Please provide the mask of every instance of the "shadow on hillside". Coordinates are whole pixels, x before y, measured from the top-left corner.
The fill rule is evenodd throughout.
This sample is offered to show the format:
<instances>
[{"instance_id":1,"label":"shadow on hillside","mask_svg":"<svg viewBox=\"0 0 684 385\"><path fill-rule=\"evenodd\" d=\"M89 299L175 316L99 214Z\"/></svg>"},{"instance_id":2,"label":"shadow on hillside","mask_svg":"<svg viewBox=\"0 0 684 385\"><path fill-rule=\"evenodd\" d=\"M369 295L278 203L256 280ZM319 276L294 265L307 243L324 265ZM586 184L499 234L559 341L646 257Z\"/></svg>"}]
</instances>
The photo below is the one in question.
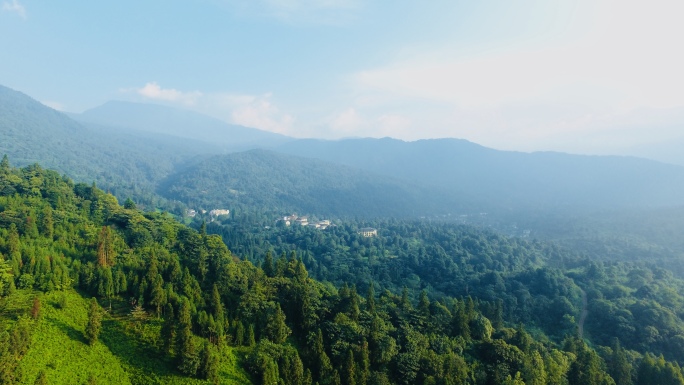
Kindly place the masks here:
<instances>
[{"instance_id":1,"label":"shadow on hillside","mask_svg":"<svg viewBox=\"0 0 684 385\"><path fill-rule=\"evenodd\" d=\"M53 318L49 318L48 321L54 325L64 333L71 339L77 342L87 344L87 341L81 331L79 331L70 325L58 319Z\"/></svg>"},{"instance_id":2,"label":"shadow on hillside","mask_svg":"<svg viewBox=\"0 0 684 385\"><path fill-rule=\"evenodd\" d=\"M173 374L169 361L163 358L157 349L140 341L133 336L127 333L125 329L121 323L110 319L108 320L103 320L102 326L103 326L100 336L100 340L106 345L111 352L127 364L145 374L155 376L161 376Z\"/></svg>"}]
</instances>

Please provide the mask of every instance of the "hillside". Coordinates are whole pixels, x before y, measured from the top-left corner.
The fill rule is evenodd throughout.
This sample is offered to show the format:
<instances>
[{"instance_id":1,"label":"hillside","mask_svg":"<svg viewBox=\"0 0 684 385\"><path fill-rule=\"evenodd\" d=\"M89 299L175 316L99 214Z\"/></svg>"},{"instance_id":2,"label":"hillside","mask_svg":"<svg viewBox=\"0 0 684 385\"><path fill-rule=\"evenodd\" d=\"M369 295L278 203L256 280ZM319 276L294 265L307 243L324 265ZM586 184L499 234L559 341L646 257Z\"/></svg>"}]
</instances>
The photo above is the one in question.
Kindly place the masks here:
<instances>
[{"instance_id":1,"label":"hillside","mask_svg":"<svg viewBox=\"0 0 684 385\"><path fill-rule=\"evenodd\" d=\"M512 210L537 210L568 211L634 207L659 207L684 204L684 197L680 192L684 187L684 167L677 166L631 157L603 156L584 156L549 152L527 153L492 150L464 140L450 139L423 140L408 142L387 138L383 139L353 139L334 141L300 140L277 147L277 151L330 161L429 186L481 198L484 202L495 203Z\"/></svg>"},{"instance_id":2,"label":"hillside","mask_svg":"<svg viewBox=\"0 0 684 385\"><path fill-rule=\"evenodd\" d=\"M279 146L282 156L262 151L224 155L224 144L199 141L180 136L190 123L205 124L209 131L193 127L209 136L233 129L213 119L164 107L114 102L86 114L95 117L108 111L123 124L129 124L138 128L111 127L84 121L78 122L18 92L2 87L0 91L0 155L7 153L16 165L25 165L38 162L79 181L96 184L117 196L121 202L130 197L144 209L160 208L181 216L188 204L196 207L278 211L360 218L437 216L462 222L493 227L503 233L554 239L594 255L606 249L632 250L631 255L642 254L671 259L672 251L681 249L678 235L684 227L668 215L684 205L682 167L628 157L604 157L549 153L519 153L493 150L463 140L447 139L408 142L392 139L355 139L335 141L305 140L290 141ZM167 114L179 123L168 133L158 133L167 128L159 118Z\"/></svg>"},{"instance_id":3,"label":"hillside","mask_svg":"<svg viewBox=\"0 0 684 385\"><path fill-rule=\"evenodd\" d=\"M327 162L280 154L264 150L252 150L245 152L211 157L171 176L161 184L158 192L166 198L180 200L194 207L203 208L227 207L260 208L285 212L311 213L341 217L366 217L385 216L404 217L443 213L447 210L457 211L467 209L456 195L441 194L437 191L423 188L392 178L379 176L368 172Z\"/></svg>"},{"instance_id":4,"label":"hillside","mask_svg":"<svg viewBox=\"0 0 684 385\"><path fill-rule=\"evenodd\" d=\"M242 127L234 127L200 114L158 106L119 102L111 102L80 115L80 123L18 92L0 88L0 153L6 153L19 165L39 162L81 181L93 181L123 199L129 196L151 208L161 206L180 214L182 210L161 199L159 194L189 204L210 207L218 206L263 204L267 207L313 213L347 215L351 206L359 207L353 215L371 216L376 215L422 216L486 212L510 223L528 219L530 214L593 212L598 210L631 208L642 209L684 205L684 167L629 157L584 156L556 153L523 153L492 150L463 140L445 139L405 142L393 139L354 139L335 141L297 140ZM240 147L276 147L280 153L328 161L328 165L289 158L258 160L265 152L211 157ZM337 164L347 168L334 170ZM228 185L232 192L224 194Z\"/></svg>"},{"instance_id":5,"label":"hillside","mask_svg":"<svg viewBox=\"0 0 684 385\"><path fill-rule=\"evenodd\" d=\"M361 238L352 228L326 234L311 229L279 229L273 240L296 243L277 259L267 250L260 268L233 255L216 235L209 235L204 225L197 233L163 214L139 212L131 203L121 208L114 197L85 184L76 184L38 166L14 169L5 158L0 164L0 380L4 383L240 383L297 385L440 384L478 385L566 383L570 385L655 384L684 384L681 367L684 324L680 318L682 281L647 265L618 264L608 268L600 263L587 264L560 249L541 244L521 242L471 228L404 222L377 222L381 236L376 239ZM306 267L313 259L325 263L335 255L324 254L330 246L357 259L351 272L367 272L387 289L377 296L372 281L365 283L366 295L359 295L357 285L334 286L311 280ZM578 301L579 285L587 291L589 313L586 329L596 348L577 337L575 315L586 306ZM456 298L442 294L431 296L430 284L415 286L417 274L426 282L449 282L449 276L469 283L445 286L439 290L466 290L467 296ZM559 262L570 264L570 269L551 267ZM331 279L341 271L330 269ZM245 237L245 245L257 245ZM294 230L295 240L285 233ZM327 271L318 265L318 275Z\"/></svg>"},{"instance_id":6,"label":"hillside","mask_svg":"<svg viewBox=\"0 0 684 385\"><path fill-rule=\"evenodd\" d=\"M110 101L103 105L72 116L78 120L113 127L124 127L152 133L160 133L177 137L196 140L211 144L211 146L218 146L223 150L229 149L234 151L258 147L269 147L287 142L293 139L282 135L247 127L228 124L220 120L194 112L159 105L135 103L119 101Z\"/></svg>"},{"instance_id":7,"label":"hillside","mask_svg":"<svg viewBox=\"0 0 684 385\"><path fill-rule=\"evenodd\" d=\"M22 93L0 86L0 154L6 154L18 165L39 163L63 173L76 180L90 183L94 182L124 199L128 196L151 203L156 200L152 195L156 182L171 173L179 166L211 147L188 140L183 140L169 136L152 134L123 129L114 129L78 123L64 114L47 107Z\"/></svg>"}]
</instances>

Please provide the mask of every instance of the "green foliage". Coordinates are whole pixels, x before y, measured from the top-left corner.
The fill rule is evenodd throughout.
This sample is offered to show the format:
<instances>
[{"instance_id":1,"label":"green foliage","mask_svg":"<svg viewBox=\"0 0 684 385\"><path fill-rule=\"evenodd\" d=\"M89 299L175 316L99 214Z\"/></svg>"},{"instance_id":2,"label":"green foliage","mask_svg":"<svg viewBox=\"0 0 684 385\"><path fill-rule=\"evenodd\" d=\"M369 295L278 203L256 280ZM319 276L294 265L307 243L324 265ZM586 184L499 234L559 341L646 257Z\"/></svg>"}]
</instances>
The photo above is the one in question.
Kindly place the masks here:
<instances>
[{"instance_id":1,"label":"green foliage","mask_svg":"<svg viewBox=\"0 0 684 385\"><path fill-rule=\"evenodd\" d=\"M285 322L285 315L279 305L276 305L274 309L270 310L269 312L264 330L264 336L274 343L281 344L286 341L287 336L292 332Z\"/></svg>"},{"instance_id":2,"label":"green foliage","mask_svg":"<svg viewBox=\"0 0 684 385\"><path fill-rule=\"evenodd\" d=\"M89 344L92 345L96 343L99 337L101 331L102 325L102 311L96 299L92 298L90 302L90 306L88 312L88 319L87 324L85 330L85 337Z\"/></svg>"},{"instance_id":3,"label":"green foliage","mask_svg":"<svg viewBox=\"0 0 684 385\"><path fill-rule=\"evenodd\" d=\"M207 150L211 144L200 144L187 140L152 135L125 129L111 129L96 125L79 123L61 113L47 107L19 92L0 86L0 137L0 154L7 154L15 165L24 166L39 163L81 182L95 182L122 200L132 195L140 203L151 208L163 206L180 214L184 211L181 205L167 201L155 194L156 183L174 171L176 166ZM13 195L12 186L4 187L0 182L0 195Z\"/></svg>"},{"instance_id":4,"label":"green foliage","mask_svg":"<svg viewBox=\"0 0 684 385\"><path fill-rule=\"evenodd\" d=\"M213 383L217 383L219 379L218 373L219 369L219 363L218 354L215 347L209 342L205 342L201 353L199 358L200 362L198 370L200 377L208 380Z\"/></svg>"},{"instance_id":5,"label":"green foliage","mask_svg":"<svg viewBox=\"0 0 684 385\"><path fill-rule=\"evenodd\" d=\"M310 212L339 217L368 217L384 216L405 217L417 212L439 213L445 204L458 205L458 201L448 194L438 194L432 189L417 187L412 184L335 164L262 150L251 150L246 152L212 156L197 163L167 178L160 186L161 193L168 199L180 200L192 207L229 207L233 210L246 210L254 208L288 212ZM411 207L411 212L405 209Z\"/></svg>"},{"instance_id":6,"label":"green foliage","mask_svg":"<svg viewBox=\"0 0 684 385\"><path fill-rule=\"evenodd\" d=\"M194 376L197 372L200 362L196 344L191 328L190 311L190 303L186 300L181 303L179 315L176 346L178 351L177 354L178 369L183 373L187 375Z\"/></svg>"},{"instance_id":7,"label":"green foliage","mask_svg":"<svg viewBox=\"0 0 684 385\"><path fill-rule=\"evenodd\" d=\"M549 244L509 238L486 231L440 223L400 221L342 224L328 231L299 228L259 229L246 238L236 236L237 223L221 228L212 223L198 233L159 213L145 213L119 206L113 198L93 186L71 183L35 166L19 170L10 168L1 181L15 192L0 196L0 253L5 274L0 317L7 332L0 335L0 358L12 370L1 370L2 377L32 383L43 373L51 383L64 383L67 368L81 384L92 377L103 383L249 383L241 362L255 383L310 384L520 384L610 384L619 381L676 383L682 374L678 363L683 299L677 293L681 283L667 272L648 265L588 263L581 256ZM559 342L574 329L562 322L584 313L588 311L584 337L598 343L619 334L620 344L591 347L578 338L568 338L561 352ZM213 232L222 232L223 238L248 245L265 270L235 257ZM356 234L358 224L379 227L381 236L370 239ZM51 235L32 220L49 211L53 218ZM103 311L95 298L109 302L106 316L97 320ZM268 260L268 251L283 253L276 261ZM87 301L72 289L95 297ZM34 312L34 298L40 298L39 311ZM329 279L324 285L311 276ZM57 355L64 348L75 353ZM587 293L586 310L581 292ZM103 365L94 364L98 355Z\"/></svg>"},{"instance_id":8,"label":"green foliage","mask_svg":"<svg viewBox=\"0 0 684 385\"><path fill-rule=\"evenodd\" d=\"M46 373L43 371L41 371L38 377L34 383L36 385L48 385L49 383Z\"/></svg>"}]
</instances>

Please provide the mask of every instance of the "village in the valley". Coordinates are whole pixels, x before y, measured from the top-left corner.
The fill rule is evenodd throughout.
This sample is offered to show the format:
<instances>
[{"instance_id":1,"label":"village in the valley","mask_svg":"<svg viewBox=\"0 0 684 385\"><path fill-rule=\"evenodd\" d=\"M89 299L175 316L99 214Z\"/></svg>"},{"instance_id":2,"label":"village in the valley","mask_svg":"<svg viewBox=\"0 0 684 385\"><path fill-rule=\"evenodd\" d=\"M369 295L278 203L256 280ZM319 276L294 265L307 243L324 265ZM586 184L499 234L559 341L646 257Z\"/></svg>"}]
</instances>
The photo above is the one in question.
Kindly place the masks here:
<instances>
[{"instance_id":1,"label":"village in the valley","mask_svg":"<svg viewBox=\"0 0 684 385\"><path fill-rule=\"evenodd\" d=\"M324 230L328 228L336 226L335 224L332 224L330 220L321 220L309 222L308 217L304 216L300 217L295 214L283 217L277 220L286 226L296 225L312 227L317 229ZM377 237L377 229L373 228L362 228L357 231L357 233L365 237Z\"/></svg>"},{"instance_id":2,"label":"village in the valley","mask_svg":"<svg viewBox=\"0 0 684 385\"><path fill-rule=\"evenodd\" d=\"M332 226L336 226L329 220L322 220L309 222L308 217L304 216L300 217L295 214L283 217L277 220L282 223L286 226L297 225L303 226L307 226L318 229L324 230Z\"/></svg>"},{"instance_id":3,"label":"village in the valley","mask_svg":"<svg viewBox=\"0 0 684 385\"><path fill-rule=\"evenodd\" d=\"M295 214L285 216L281 217L276 220L276 224L286 226L305 226L321 230L325 230L337 226L327 219L310 221L307 216L299 216ZM199 210L191 209L186 210L186 216L190 218L195 218L198 214L203 215L209 214L210 222L217 220L219 216L226 216L230 214L230 210L226 209L215 209L208 211L203 209ZM378 235L377 229L369 227L358 229L357 233L364 237L377 237Z\"/></svg>"},{"instance_id":4,"label":"village in the valley","mask_svg":"<svg viewBox=\"0 0 684 385\"><path fill-rule=\"evenodd\" d=\"M225 209L214 209L209 211L205 210L200 210L188 209L186 212L186 217L193 218L200 214L204 215L208 213L211 221L212 222L220 216L229 215L231 210Z\"/></svg>"}]
</instances>

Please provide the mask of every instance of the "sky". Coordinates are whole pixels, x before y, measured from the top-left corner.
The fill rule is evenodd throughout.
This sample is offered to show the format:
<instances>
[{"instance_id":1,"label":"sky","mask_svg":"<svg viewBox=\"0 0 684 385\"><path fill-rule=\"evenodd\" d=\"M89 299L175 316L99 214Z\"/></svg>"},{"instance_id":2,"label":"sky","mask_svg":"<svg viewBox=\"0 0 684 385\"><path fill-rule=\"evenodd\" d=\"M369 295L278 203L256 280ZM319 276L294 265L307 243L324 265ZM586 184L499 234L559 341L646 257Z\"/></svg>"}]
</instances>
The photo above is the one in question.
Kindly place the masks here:
<instances>
[{"instance_id":1,"label":"sky","mask_svg":"<svg viewBox=\"0 0 684 385\"><path fill-rule=\"evenodd\" d=\"M650 143L671 142L684 138L684 22L683 0L538 0L428 1L318 0L74 1L0 0L0 83L28 95L55 109L78 113L112 100L162 104L200 112L228 122L298 137L335 138L358 137L392 137L407 140L450 137L466 139L492 148L525 151L553 150L587 154L621 154Z\"/></svg>"}]
</instances>

